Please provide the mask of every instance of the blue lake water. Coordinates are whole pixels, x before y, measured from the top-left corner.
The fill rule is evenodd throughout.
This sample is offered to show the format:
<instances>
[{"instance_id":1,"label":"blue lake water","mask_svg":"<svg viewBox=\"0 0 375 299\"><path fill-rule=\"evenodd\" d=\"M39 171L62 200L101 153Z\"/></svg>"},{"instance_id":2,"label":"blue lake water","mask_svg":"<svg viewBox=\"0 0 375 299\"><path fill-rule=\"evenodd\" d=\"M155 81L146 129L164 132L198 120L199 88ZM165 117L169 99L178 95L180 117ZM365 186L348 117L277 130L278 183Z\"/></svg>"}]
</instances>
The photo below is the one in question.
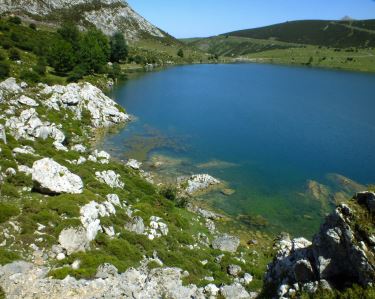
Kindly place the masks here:
<instances>
[{"instance_id":1,"label":"blue lake water","mask_svg":"<svg viewBox=\"0 0 375 299\"><path fill-rule=\"evenodd\" d=\"M141 147L151 157L159 154L183 160L176 168L184 174L198 172L209 173L226 182L236 191L232 196L225 196L215 192L203 199L232 215L249 215L265 219L274 230L309 236L318 226L322 218L318 202L301 197L309 178L325 184L327 173L338 173L363 184L375 183L375 75L305 68L255 64L231 64L226 65L199 65L175 67L160 71L144 74L117 87L112 94L113 98L137 119L119 132L106 137L104 147L111 150L119 157L137 156Z\"/></svg>"}]
</instances>

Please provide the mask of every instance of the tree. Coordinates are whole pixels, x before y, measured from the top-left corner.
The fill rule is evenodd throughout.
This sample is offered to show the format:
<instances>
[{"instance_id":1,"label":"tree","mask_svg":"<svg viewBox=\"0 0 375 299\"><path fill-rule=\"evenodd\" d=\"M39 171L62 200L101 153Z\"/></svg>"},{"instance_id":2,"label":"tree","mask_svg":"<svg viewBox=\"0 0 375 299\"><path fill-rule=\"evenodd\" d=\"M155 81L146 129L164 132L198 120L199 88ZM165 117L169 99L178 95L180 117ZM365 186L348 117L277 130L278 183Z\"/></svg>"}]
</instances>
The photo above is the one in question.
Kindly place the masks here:
<instances>
[{"instance_id":1,"label":"tree","mask_svg":"<svg viewBox=\"0 0 375 299\"><path fill-rule=\"evenodd\" d=\"M179 49L177 53L178 56L182 58L184 57L184 53L182 49Z\"/></svg>"},{"instance_id":2,"label":"tree","mask_svg":"<svg viewBox=\"0 0 375 299\"><path fill-rule=\"evenodd\" d=\"M68 42L62 39L57 39L52 45L48 54L48 60L49 64L53 67L58 74L65 74L73 69L75 62L75 54L73 50L72 45Z\"/></svg>"},{"instance_id":3,"label":"tree","mask_svg":"<svg viewBox=\"0 0 375 299\"><path fill-rule=\"evenodd\" d=\"M124 37L122 33L118 32L117 32L111 37L110 44L111 49L110 60L113 62L120 62L120 60L123 60L127 58L128 54L128 48Z\"/></svg>"},{"instance_id":4,"label":"tree","mask_svg":"<svg viewBox=\"0 0 375 299\"><path fill-rule=\"evenodd\" d=\"M46 74L47 63L45 58L41 56L39 56L36 64L33 68L37 74L41 75L42 76Z\"/></svg>"},{"instance_id":5,"label":"tree","mask_svg":"<svg viewBox=\"0 0 375 299\"><path fill-rule=\"evenodd\" d=\"M86 66L89 73L100 72L108 61L110 53L110 46L107 37L100 31L96 29L92 29L85 33L82 38L80 42L79 52L79 58L80 62Z\"/></svg>"},{"instance_id":6,"label":"tree","mask_svg":"<svg viewBox=\"0 0 375 299\"><path fill-rule=\"evenodd\" d=\"M59 34L63 39L71 44L74 50L78 50L79 46L80 37L80 33L77 27L73 24L68 22L69 23L64 23L57 31Z\"/></svg>"},{"instance_id":7,"label":"tree","mask_svg":"<svg viewBox=\"0 0 375 299\"><path fill-rule=\"evenodd\" d=\"M14 17L11 17L7 20L11 23L13 23L17 25L20 25L22 22L20 18L16 16L12 16Z\"/></svg>"}]
</instances>

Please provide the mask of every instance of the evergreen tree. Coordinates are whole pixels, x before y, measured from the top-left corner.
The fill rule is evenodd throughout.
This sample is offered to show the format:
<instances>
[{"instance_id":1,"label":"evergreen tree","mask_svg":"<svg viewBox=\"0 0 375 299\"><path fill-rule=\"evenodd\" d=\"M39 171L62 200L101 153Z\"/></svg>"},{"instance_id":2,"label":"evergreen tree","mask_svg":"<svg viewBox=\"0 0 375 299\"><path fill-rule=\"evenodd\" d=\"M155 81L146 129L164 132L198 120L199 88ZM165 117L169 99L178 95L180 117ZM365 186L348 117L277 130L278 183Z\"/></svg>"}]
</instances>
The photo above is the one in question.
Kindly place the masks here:
<instances>
[{"instance_id":1,"label":"evergreen tree","mask_svg":"<svg viewBox=\"0 0 375 299\"><path fill-rule=\"evenodd\" d=\"M113 62L120 62L120 60L123 60L127 58L128 54L128 48L126 42L122 33L118 32L116 32L111 38L110 43L111 49L110 60Z\"/></svg>"},{"instance_id":2,"label":"evergreen tree","mask_svg":"<svg viewBox=\"0 0 375 299\"><path fill-rule=\"evenodd\" d=\"M110 54L110 48L109 43L107 38L100 30L92 29L85 33L82 38L80 42L79 52L79 60L81 64L85 65L88 73L102 72L103 68L108 61Z\"/></svg>"},{"instance_id":3,"label":"evergreen tree","mask_svg":"<svg viewBox=\"0 0 375 299\"><path fill-rule=\"evenodd\" d=\"M71 44L63 39L57 39L52 45L48 54L48 59L49 63L55 70L59 74L65 74L73 69L75 62L75 53Z\"/></svg>"}]
</instances>

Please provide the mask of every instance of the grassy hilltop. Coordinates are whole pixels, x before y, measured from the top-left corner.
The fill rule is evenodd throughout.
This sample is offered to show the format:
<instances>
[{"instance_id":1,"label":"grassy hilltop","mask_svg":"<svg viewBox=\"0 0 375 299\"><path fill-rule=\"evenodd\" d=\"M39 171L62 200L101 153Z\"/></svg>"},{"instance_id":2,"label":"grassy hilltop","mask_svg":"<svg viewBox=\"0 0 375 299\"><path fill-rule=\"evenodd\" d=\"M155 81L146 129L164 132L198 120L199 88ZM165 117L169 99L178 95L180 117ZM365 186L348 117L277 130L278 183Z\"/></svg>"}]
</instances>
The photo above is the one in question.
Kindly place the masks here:
<instances>
[{"instance_id":1,"label":"grassy hilltop","mask_svg":"<svg viewBox=\"0 0 375 299\"><path fill-rule=\"evenodd\" d=\"M353 21L320 21L295 21L258 28L232 32L213 37L189 39L183 40L188 44L214 55L218 55L228 59L238 59L242 61L248 61L265 63L293 64L358 71L375 72L375 20Z\"/></svg>"}]
</instances>

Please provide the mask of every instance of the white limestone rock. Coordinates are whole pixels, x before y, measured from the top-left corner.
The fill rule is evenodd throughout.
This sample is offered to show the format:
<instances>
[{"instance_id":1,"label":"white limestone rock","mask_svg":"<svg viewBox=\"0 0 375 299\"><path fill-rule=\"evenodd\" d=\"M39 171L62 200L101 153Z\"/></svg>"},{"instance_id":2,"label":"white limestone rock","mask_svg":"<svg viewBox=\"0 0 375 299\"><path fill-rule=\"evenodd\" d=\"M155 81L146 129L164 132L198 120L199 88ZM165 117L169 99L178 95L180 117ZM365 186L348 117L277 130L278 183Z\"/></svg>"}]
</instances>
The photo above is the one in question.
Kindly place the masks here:
<instances>
[{"instance_id":1,"label":"white limestone rock","mask_svg":"<svg viewBox=\"0 0 375 299\"><path fill-rule=\"evenodd\" d=\"M113 100L108 97L99 89L89 83L83 83L79 84L75 83L71 83L66 86L61 86L57 85L44 87L41 93L51 95L49 99L43 103L47 106L56 110L60 110L60 107L71 110L77 119L81 119L83 112L87 110L90 114L93 127L107 127L128 121L131 118L126 114L120 111L117 104Z\"/></svg>"},{"instance_id":2,"label":"white limestone rock","mask_svg":"<svg viewBox=\"0 0 375 299\"><path fill-rule=\"evenodd\" d=\"M231 285L222 286L220 289L220 292L222 296L226 299L250 299L251 297L250 295L242 285L238 283L234 283Z\"/></svg>"},{"instance_id":3,"label":"white limestone rock","mask_svg":"<svg viewBox=\"0 0 375 299\"><path fill-rule=\"evenodd\" d=\"M59 164L53 160L49 158L45 158L34 162L32 169L32 178L34 182L35 188L42 193L51 194L55 194L66 193L77 194L82 193L83 189L83 183L80 177L72 173L65 167Z\"/></svg>"},{"instance_id":4,"label":"white limestone rock","mask_svg":"<svg viewBox=\"0 0 375 299\"><path fill-rule=\"evenodd\" d=\"M98 180L101 182L106 184L112 188L124 188L125 184L120 180L121 178L121 176L113 171L111 170L107 170L109 171L96 172L95 174Z\"/></svg>"},{"instance_id":5,"label":"white limestone rock","mask_svg":"<svg viewBox=\"0 0 375 299\"><path fill-rule=\"evenodd\" d=\"M98 232L103 230L110 236L114 236L114 232L113 228L107 228L102 227L100 221L100 217L104 217L116 214L116 211L112 203L108 202L98 203L94 201L89 202L91 203L85 205L85 206L81 207L80 212L81 217L80 218L82 224L86 231L87 240L91 241L95 239Z\"/></svg>"},{"instance_id":6,"label":"white limestone rock","mask_svg":"<svg viewBox=\"0 0 375 299\"><path fill-rule=\"evenodd\" d=\"M240 241L238 237L232 236L225 234L215 238L212 242L212 247L215 249L219 249L219 250L233 253L236 252L238 247L240 243Z\"/></svg>"},{"instance_id":7,"label":"white limestone rock","mask_svg":"<svg viewBox=\"0 0 375 299\"><path fill-rule=\"evenodd\" d=\"M73 151L75 151L81 153L85 153L87 150L87 148L81 144L77 144L71 147L72 152Z\"/></svg>"},{"instance_id":8,"label":"white limestone rock","mask_svg":"<svg viewBox=\"0 0 375 299\"><path fill-rule=\"evenodd\" d=\"M70 255L76 252L85 251L89 249L89 241L86 236L86 231L82 228L67 228L69 229L65 229L60 233L59 238L59 242L61 246L61 247L65 249L68 255Z\"/></svg>"},{"instance_id":9,"label":"white limestone rock","mask_svg":"<svg viewBox=\"0 0 375 299\"><path fill-rule=\"evenodd\" d=\"M134 159L129 159L127 163L125 164L129 167L135 170L139 170L142 164L142 163Z\"/></svg>"},{"instance_id":10,"label":"white limestone rock","mask_svg":"<svg viewBox=\"0 0 375 299\"><path fill-rule=\"evenodd\" d=\"M1 90L6 93L15 94L22 92L22 88L18 85L15 78L11 77L7 79L0 83L0 90Z\"/></svg>"},{"instance_id":11,"label":"white limestone rock","mask_svg":"<svg viewBox=\"0 0 375 299\"><path fill-rule=\"evenodd\" d=\"M13 149L12 152L14 156L17 156L19 154L26 154L35 156L35 150L30 146L21 146L23 147L18 147Z\"/></svg>"},{"instance_id":12,"label":"white limestone rock","mask_svg":"<svg viewBox=\"0 0 375 299\"><path fill-rule=\"evenodd\" d=\"M28 106L32 107L36 107L40 105L33 99L24 95L20 96L22 97L19 97L17 101L22 104Z\"/></svg>"},{"instance_id":13,"label":"white limestone rock","mask_svg":"<svg viewBox=\"0 0 375 299\"><path fill-rule=\"evenodd\" d=\"M220 181L211 176L207 174L198 174L191 176L187 181L188 187L184 190L189 194L193 194L197 192L202 191L214 185L220 184Z\"/></svg>"},{"instance_id":14,"label":"white limestone rock","mask_svg":"<svg viewBox=\"0 0 375 299\"><path fill-rule=\"evenodd\" d=\"M5 144L7 144L7 140L6 135L5 128L1 123L0 126L0 141L1 141Z\"/></svg>"}]
</instances>

